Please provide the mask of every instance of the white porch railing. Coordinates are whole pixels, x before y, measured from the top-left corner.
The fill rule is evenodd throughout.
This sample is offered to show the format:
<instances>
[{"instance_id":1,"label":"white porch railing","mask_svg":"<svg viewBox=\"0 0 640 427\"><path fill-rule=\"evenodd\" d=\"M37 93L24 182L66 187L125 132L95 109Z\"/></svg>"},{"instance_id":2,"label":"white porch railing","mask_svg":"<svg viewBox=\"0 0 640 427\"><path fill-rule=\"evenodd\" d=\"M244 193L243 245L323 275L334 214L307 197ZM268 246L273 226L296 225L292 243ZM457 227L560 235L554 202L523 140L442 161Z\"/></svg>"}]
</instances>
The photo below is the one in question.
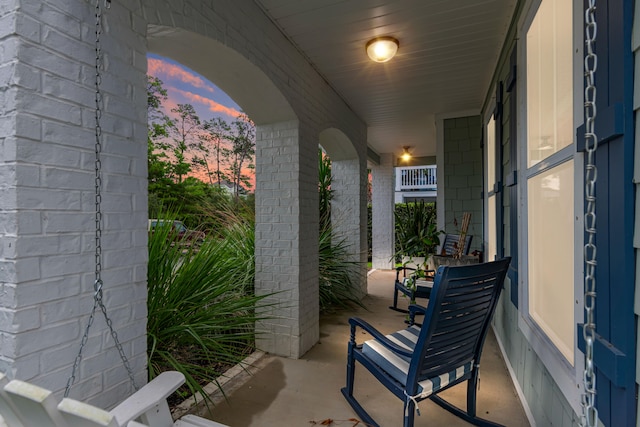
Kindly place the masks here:
<instances>
[{"instance_id":1,"label":"white porch railing","mask_svg":"<svg viewBox=\"0 0 640 427\"><path fill-rule=\"evenodd\" d=\"M416 166L396 167L396 180L395 191L435 191L437 187L436 169L436 165L431 165L427 166Z\"/></svg>"}]
</instances>

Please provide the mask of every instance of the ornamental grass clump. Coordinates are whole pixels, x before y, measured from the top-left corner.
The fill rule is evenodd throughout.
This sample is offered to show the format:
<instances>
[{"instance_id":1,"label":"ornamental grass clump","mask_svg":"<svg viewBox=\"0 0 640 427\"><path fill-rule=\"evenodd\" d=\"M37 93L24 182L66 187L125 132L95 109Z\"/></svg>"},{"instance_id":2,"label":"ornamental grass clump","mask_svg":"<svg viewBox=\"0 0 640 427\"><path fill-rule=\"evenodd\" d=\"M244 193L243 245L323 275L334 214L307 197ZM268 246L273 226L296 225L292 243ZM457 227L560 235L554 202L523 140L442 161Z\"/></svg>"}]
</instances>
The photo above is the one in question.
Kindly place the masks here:
<instances>
[{"instance_id":1,"label":"ornamental grass clump","mask_svg":"<svg viewBox=\"0 0 640 427\"><path fill-rule=\"evenodd\" d=\"M149 237L148 290L148 357L149 379L166 370L178 370L186 376L188 393L208 399L202 387L207 383L213 381L229 367L239 362L255 347L255 322L260 320L257 309L264 306L263 296L255 296L253 292L255 270L253 252L254 231L252 224L239 222L221 231L222 237L207 237L201 245L185 245L172 234L169 226L156 227Z\"/></svg>"},{"instance_id":2,"label":"ornamental grass clump","mask_svg":"<svg viewBox=\"0 0 640 427\"><path fill-rule=\"evenodd\" d=\"M365 308L361 301L362 296L359 292L357 285L353 278L359 277L361 263L350 259L349 247L345 240L334 235L330 226L326 226L320 230L319 241L319 303L321 312L328 312L338 309L352 308L354 306L359 306Z\"/></svg>"},{"instance_id":3,"label":"ornamental grass clump","mask_svg":"<svg viewBox=\"0 0 640 427\"><path fill-rule=\"evenodd\" d=\"M331 159L320 149L318 155L319 181L319 303L321 312L327 312L337 309L350 308L354 306L365 307L361 302L362 295L357 282L353 279L360 276L361 262L353 260L350 246L346 239L336 234L332 225L331 202L333 196L331 166Z\"/></svg>"}]
</instances>

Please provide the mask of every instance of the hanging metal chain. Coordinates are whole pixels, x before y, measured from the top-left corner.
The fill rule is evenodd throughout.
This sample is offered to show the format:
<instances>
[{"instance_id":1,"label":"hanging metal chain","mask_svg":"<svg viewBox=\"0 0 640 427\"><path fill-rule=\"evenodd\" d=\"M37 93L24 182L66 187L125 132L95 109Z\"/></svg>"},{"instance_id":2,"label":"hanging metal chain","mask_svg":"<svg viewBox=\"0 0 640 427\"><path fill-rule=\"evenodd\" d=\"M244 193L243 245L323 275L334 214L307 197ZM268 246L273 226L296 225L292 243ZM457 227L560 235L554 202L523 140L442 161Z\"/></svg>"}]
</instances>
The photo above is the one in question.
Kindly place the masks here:
<instances>
[{"instance_id":1,"label":"hanging metal chain","mask_svg":"<svg viewBox=\"0 0 640 427\"><path fill-rule=\"evenodd\" d=\"M102 246L101 242L102 234L102 213L101 209L102 197L101 191L102 185L101 160L102 142L102 131L100 123L103 107L103 99L101 89L103 64L102 49L100 38L102 31L102 8L100 4L104 1L107 10L111 5L112 0L96 0L95 15L95 32L96 36L95 43L95 151L95 269L94 292L94 303L83 335L78 353L74 361L71 375L67 381L64 396L68 397L71 387L75 381L77 369L82 359L83 351L87 343L90 329L95 319L96 309L100 308L123 363L128 373L129 378L135 390L139 389L136 383L133 372L113 325L103 301L103 283L101 275L102 269Z\"/></svg>"},{"instance_id":2,"label":"hanging metal chain","mask_svg":"<svg viewBox=\"0 0 640 427\"><path fill-rule=\"evenodd\" d=\"M593 352L595 336L596 279L595 275L597 250L595 241L596 233L596 200L595 189L597 178L597 169L595 163L595 156L598 144L598 140L595 130L595 121L597 114L595 76L597 65L597 56L594 51L597 32L597 26L595 18L595 0L589 0L585 15L585 44L586 52L584 61L586 82L585 89L585 131L586 151L587 155L585 173L585 190L586 208L584 218L587 241L584 247L584 260L585 264L584 289L585 322L583 332L586 345L585 354L585 367L583 376L584 388L582 396L582 405L583 411L581 419L581 426L596 427L598 422L598 412L595 405L596 385Z\"/></svg>"}]
</instances>

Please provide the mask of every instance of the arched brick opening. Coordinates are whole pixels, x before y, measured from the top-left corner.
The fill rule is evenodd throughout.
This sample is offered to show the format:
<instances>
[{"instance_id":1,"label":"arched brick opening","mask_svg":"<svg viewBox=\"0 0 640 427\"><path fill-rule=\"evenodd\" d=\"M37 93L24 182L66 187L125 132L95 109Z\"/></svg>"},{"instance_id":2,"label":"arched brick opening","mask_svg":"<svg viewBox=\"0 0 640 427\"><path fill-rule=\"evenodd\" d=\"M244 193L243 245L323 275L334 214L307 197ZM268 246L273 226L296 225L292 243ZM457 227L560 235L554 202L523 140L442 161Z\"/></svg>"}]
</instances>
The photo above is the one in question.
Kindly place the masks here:
<instances>
[{"instance_id":1,"label":"arched brick opening","mask_svg":"<svg viewBox=\"0 0 640 427\"><path fill-rule=\"evenodd\" d=\"M144 0L143 12L149 49L157 53L167 55L197 71L218 85L238 103L257 125L256 160L256 286L257 292L277 293L278 319L262 325L258 346L272 353L298 358L319 340L318 293L318 233L317 154L318 134L330 123L348 135L366 174L366 126L264 14L254 3L240 5L222 4L204 5L197 0L187 0L184 8L175 8L172 2L160 0ZM365 208L360 240L366 245L366 212ZM365 284L367 267L363 265L360 280ZM175 43L173 55L166 52ZM366 250L358 250L366 261ZM364 191L360 202L366 207ZM181 42L176 42L175 37L185 37Z\"/></svg>"},{"instance_id":2,"label":"arched brick opening","mask_svg":"<svg viewBox=\"0 0 640 427\"><path fill-rule=\"evenodd\" d=\"M299 150L300 138L298 120L291 106L282 93L262 70L236 51L213 39L182 29L150 25L147 36L149 51L180 62L212 81L230 96L256 124L256 294L276 294L268 298L270 303L277 303L267 315L270 320L257 324L258 340L257 345L263 350L282 355L296 357L302 354L297 339L303 334L302 329L317 329L317 318L310 324L303 324L300 314L304 299L310 305L309 309L314 310L317 304L312 295L302 298L303 294L309 292L310 286L302 288L296 270L298 248L302 245L296 221L290 214L295 211L298 200L294 197L289 197L274 204L283 194L295 194L297 185L294 175L288 173L297 161L286 153ZM280 278L273 276L274 270L279 273ZM316 218L307 218L312 224ZM273 247L278 248L274 257ZM290 280L280 280L286 276ZM197 51L191 48L198 45Z\"/></svg>"},{"instance_id":3,"label":"arched brick opening","mask_svg":"<svg viewBox=\"0 0 640 427\"><path fill-rule=\"evenodd\" d=\"M297 120L296 114L283 94L263 71L239 53L218 41L184 29L154 25L149 25L147 35L148 51L162 56L169 57L196 71L218 86L233 99L254 122L257 126L268 124Z\"/></svg>"}]
</instances>

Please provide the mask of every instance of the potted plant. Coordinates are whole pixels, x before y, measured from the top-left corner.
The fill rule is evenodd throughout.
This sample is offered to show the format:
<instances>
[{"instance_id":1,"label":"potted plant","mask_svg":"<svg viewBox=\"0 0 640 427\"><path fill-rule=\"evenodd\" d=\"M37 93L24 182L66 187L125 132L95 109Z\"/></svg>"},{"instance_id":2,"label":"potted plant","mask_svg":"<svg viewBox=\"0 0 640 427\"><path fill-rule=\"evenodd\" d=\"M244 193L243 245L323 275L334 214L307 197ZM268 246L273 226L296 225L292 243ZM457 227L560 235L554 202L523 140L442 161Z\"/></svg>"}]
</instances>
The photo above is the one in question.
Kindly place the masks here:
<instances>
[{"instance_id":1,"label":"potted plant","mask_svg":"<svg viewBox=\"0 0 640 427\"><path fill-rule=\"evenodd\" d=\"M423 202L416 203L406 203L402 206L398 206L395 212L396 226L396 240L397 244L394 258L396 262L400 262L405 266L415 269L417 274L420 274L428 269L431 256L435 254L436 249L440 243L440 235L443 231L437 229L435 208L433 204L427 204Z\"/></svg>"}]
</instances>

